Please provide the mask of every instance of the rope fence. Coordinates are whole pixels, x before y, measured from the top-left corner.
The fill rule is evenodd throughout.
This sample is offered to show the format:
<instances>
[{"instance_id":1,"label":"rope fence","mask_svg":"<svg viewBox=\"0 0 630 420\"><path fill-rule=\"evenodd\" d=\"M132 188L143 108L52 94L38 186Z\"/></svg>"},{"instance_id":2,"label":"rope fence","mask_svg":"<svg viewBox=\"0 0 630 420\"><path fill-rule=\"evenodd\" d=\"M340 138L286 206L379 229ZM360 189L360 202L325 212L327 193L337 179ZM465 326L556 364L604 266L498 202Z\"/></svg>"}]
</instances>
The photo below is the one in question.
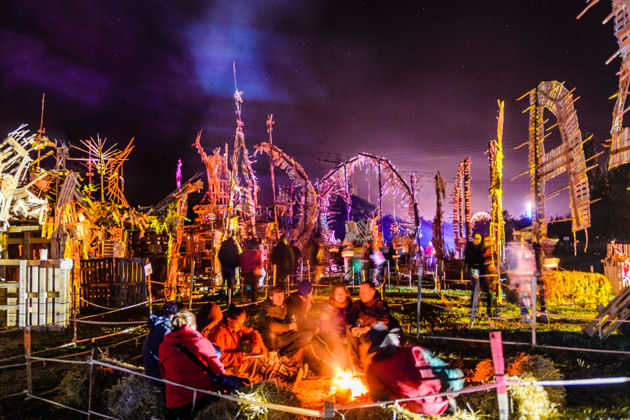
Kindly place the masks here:
<instances>
[{"instance_id":1,"label":"rope fence","mask_svg":"<svg viewBox=\"0 0 630 420\"><path fill-rule=\"evenodd\" d=\"M383 401L370 402L366 403L335 406L329 403L325 403L324 410L318 410L252 400L233 395L196 388L164 379L158 379L122 366L97 360L92 357L88 360L65 360L57 358L51 358L31 357L32 360L80 365L99 366L152 380L193 391L193 395L204 394L238 403L244 405L250 405L291 414L322 418L332 418L337 414L343 418L348 411L357 409L383 407L393 405L397 407L406 402L415 401L426 398L447 397L455 397L459 395L494 390L506 385L515 386L590 386L615 385L629 383L630 377L617 377L559 380L524 381L499 378L499 373L495 377L495 382L481 385L467 387L458 391L449 391L420 396ZM85 411L39 396L27 391L24 391L4 397L7 398L22 395L62 408L86 415L93 415L103 418L117 420L117 418L89 409ZM491 340L483 340L471 339L466 341L471 341L496 344L493 337ZM502 351L498 357L493 350L493 359L500 357L501 366L503 366ZM501 342L500 333L491 333L498 334L498 345L509 344L511 342ZM90 387L92 387L92 376L90 376ZM499 402L501 412L503 403Z\"/></svg>"}]
</instances>

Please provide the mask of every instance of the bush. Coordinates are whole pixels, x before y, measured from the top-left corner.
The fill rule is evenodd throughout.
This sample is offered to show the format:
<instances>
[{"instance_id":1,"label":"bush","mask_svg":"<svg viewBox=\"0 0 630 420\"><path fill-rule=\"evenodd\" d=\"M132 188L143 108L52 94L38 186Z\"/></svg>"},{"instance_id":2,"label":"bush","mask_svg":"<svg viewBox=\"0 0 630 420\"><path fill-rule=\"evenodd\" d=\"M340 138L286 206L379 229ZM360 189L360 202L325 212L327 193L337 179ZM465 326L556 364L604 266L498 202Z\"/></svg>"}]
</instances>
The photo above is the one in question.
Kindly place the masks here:
<instances>
[{"instance_id":1,"label":"bush","mask_svg":"<svg viewBox=\"0 0 630 420\"><path fill-rule=\"evenodd\" d=\"M545 289L545 294L548 304L563 304L567 303L605 305L609 303L612 292L611 284L603 274L574 271L554 271L546 274L544 279Z\"/></svg>"}]
</instances>

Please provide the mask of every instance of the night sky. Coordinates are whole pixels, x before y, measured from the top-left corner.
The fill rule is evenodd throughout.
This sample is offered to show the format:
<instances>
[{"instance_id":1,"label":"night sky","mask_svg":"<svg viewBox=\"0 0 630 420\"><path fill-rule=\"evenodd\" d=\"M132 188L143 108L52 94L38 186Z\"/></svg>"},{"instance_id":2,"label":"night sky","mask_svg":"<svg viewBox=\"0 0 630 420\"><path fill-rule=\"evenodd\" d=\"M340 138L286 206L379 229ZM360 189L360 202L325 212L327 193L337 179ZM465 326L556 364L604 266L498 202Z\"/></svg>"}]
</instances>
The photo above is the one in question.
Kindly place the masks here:
<instances>
[{"instance_id":1,"label":"night sky","mask_svg":"<svg viewBox=\"0 0 630 420\"><path fill-rule=\"evenodd\" d=\"M606 59L617 50L612 24L600 24L611 8L609 1L602 1L577 22L576 18L586 4L582 1L441 1L373 2L317 0L265 1L23 1L3 0L0 4L0 132L5 133L26 122L35 131L39 126L41 94L46 93L45 127L48 135L78 145L78 140L98 135L123 146L134 136L136 147L125 169L125 188L130 204L154 204L173 189L177 158L184 160L184 178L204 168L195 150L190 147L198 130L203 130L202 143L208 152L233 140L235 126L232 63L236 61L239 90L243 90L246 143L251 146L266 139L265 118L272 112L276 121L273 142L302 164L314 181L333 166L323 161L368 152L386 156L407 176L412 169L421 175L420 214L431 218L435 211L434 173L440 169L450 195L458 161L470 155L472 160L473 212L489 209L487 143L496 136L497 98L506 100L505 135L505 205L513 215L521 214L528 195L528 177L510 183L508 179L527 168L527 149L511 150L527 139L527 104L514 100L543 80L561 80L581 98L576 104L583 135L594 133L597 149L608 136L614 102L607 99L616 91L619 60L605 66ZM549 213L568 213L567 193L548 202ZM354 180L360 194L367 195L367 179L357 173ZM547 184L548 192L566 184L566 177ZM262 158L259 164L262 182L267 182ZM550 137L547 148L560 140Z\"/></svg>"}]
</instances>

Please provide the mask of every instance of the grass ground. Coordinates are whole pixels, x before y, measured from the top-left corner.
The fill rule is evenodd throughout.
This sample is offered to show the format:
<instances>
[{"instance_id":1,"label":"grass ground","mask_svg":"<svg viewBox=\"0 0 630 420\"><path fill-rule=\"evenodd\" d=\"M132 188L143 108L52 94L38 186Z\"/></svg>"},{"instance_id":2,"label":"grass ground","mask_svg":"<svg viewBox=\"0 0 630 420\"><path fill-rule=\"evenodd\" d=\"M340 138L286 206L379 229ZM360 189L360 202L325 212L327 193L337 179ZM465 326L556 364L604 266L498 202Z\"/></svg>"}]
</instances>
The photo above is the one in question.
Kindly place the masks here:
<instances>
[{"instance_id":1,"label":"grass ground","mask_svg":"<svg viewBox=\"0 0 630 420\"><path fill-rule=\"evenodd\" d=\"M479 362L491 357L489 344L446 340L440 338L461 338L487 340L491 331L501 330L504 341L524 343L520 345L503 345L506 359L520 352L542 355L551 360L567 379L575 379L624 376L630 374L630 355L620 355L556 349L531 346L531 325L520 323L518 307L507 305L502 311L502 316L518 318L510 320L490 320L484 317L478 318L472 328L468 329L469 292L460 288L445 290L440 294L429 288L422 290L423 300L419 332L416 328L416 304L417 290L404 287L385 287L385 296L393 313L401 323L411 343L428 348L446 361L459 365L469 376ZM630 418L630 384L615 385L567 387L566 404L557 418ZM35 400L25 401L23 396L6 397L26 389L26 378L24 366L0 370L0 419L47 419L51 418L76 419L79 414ZM536 340L539 345L630 351L630 339L616 333L604 341L583 335L580 331L587 321L552 319L551 323L538 323ZM96 340L93 344L89 339L74 346L54 349L35 354L42 357L57 357L88 352L96 346L113 358L132 364L141 365L141 345L146 329L140 326L130 332ZM33 363L33 393L48 398L74 402L76 408L86 409L86 395L60 396L60 382L69 370L77 371L87 367L46 362ZM71 328L64 331L32 331L32 350L38 352L72 342L73 332ZM1 360L6 358L23 354L23 333L18 331L0 333L0 366L23 362L25 359ZM79 324L78 340L121 332L128 327L103 327ZM591 318L596 314L595 308L568 305L548 307L550 313ZM146 309L140 308L103 317L107 321L141 320L146 318ZM316 303L323 303L327 298L328 288L317 288ZM250 321L255 322L257 307L247 307ZM70 359L88 358L90 354L81 354ZM465 398L460 397L461 403L465 403ZM453 312L443 308L462 312Z\"/></svg>"}]
</instances>

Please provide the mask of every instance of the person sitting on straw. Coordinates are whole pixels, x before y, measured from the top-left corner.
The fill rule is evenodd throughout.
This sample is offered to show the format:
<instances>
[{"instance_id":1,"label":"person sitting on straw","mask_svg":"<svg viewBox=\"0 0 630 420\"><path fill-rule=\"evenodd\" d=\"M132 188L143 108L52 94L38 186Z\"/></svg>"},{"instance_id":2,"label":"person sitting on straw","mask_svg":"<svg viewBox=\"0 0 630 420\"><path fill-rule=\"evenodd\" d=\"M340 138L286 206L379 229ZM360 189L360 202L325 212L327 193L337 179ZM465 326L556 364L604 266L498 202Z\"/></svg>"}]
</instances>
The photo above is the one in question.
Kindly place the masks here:
<instances>
[{"instance_id":1,"label":"person sitting on straw","mask_svg":"<svg viewBox=\"0 0 630 420\"><path fill-rule=\"evenodd\" d=\"M367 334L374 325L379 322L387 326L391 329L397 328L400 329L400 325L396 319L390 314L387 305L381 298L374 284L370 282L361 283L359 290L359 301L354 303L348 315L348 325L350 325L347 336L350 349L351 361L356 370L365 369L369 363L368 361L367 346L369 342Z\"/></svg>"},{"instance_id":2,"label":"person sitting on straw","mask_svg":"<svg viewBox=\"0 0 630 420\"><path fill-rule=\"evenodd\" d=\"M218 391L219 387L209 376L192 358L196 358L214 374L219 375L225 374L225 370L216 353L212 344L196 330L195 316L190 311L181 311L174 316L172 322L172 332L166 335L163 342L160 346L160 355L159 366L162 377L166 380L204 390ZM195 402L193 399L193 391L188 389L166 383L166 395L167 419L190 419L194 418L193 407L195 412L212 402L212 397L202 393L197 393Z\"/></svg>"},{"instance_id":3,"label":"person sitting on straw","mask_svg":"<svg viewBox=\"0 0 630 420\"><path fill-rule=\"evenodd\" d=\"M245 308L232 306L228 309L225 319L214 330L208 338L212 343L220 348L221 352L221 361L228 372L235 375L253 377L257 371L257 366L263 363L258 356L264 357L267 353L267 349L264 344L260 333L252 328L245 325L246 317Z\"/></svg>"},{"instance_id":4,"label":"person sitting on straw","mask_svg":"<svg viewBox=\"0 0 630 420\"><path fill-rule=\"evenodd\" d=\"M297 369L296 373L300 370L307 370L303 365L303 350L311 341L313 337L313 331L298 331L298 325L295 319L291 319L288 314L283 287L274 285L271 289L269 298L261 305L261 310L259 320L259 330L261 333L265 344L270 351L277 352L280 356L280 362L286 366Z\"/></svg>"}]
</instances>

